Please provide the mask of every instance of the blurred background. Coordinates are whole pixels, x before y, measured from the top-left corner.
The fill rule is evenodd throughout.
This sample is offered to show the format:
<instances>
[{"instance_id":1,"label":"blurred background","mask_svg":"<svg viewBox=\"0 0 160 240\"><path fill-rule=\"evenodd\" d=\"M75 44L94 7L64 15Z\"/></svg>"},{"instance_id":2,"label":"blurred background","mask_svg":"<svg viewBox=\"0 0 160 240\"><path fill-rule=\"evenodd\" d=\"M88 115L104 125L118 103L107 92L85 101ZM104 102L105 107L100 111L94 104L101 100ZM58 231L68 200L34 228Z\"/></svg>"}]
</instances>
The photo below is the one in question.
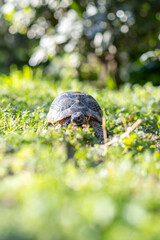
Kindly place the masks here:
<instances>
[{"instance_id":1,"label":"blurred background","mask_svg":"<svg viewBox=\"0 0 160 240\"><path fill-rule=\"evenodd\" d=\"M0 73L9 73L11 67L17 66L19 70L26 64L34 69L41 68L45 75L52 77L58 81L65 77L69 81L77 77L81 81L89 81L101 88L105 86L113 89L118 87L126 82L144 84L149 81L156 85L160 85L160 6L159 1L155 0L144 1L134 0L129 1L125 0L96 0L98 1L84 0L77 1L69 0L4 0L0 2Z\"/></svg>"}]
</instances>

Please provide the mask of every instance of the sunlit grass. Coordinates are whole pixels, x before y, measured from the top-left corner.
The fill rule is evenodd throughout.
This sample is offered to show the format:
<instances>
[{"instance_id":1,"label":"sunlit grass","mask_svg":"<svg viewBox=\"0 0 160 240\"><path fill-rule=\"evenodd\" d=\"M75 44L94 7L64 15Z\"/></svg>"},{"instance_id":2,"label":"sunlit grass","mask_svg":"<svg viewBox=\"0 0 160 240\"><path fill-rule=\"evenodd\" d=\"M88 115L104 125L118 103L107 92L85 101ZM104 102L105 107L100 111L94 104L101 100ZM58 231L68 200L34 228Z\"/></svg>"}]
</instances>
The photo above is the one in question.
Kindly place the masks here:
<instances>
[{"instance_id":1,"label":"sunlit grass","mask_svg":"<svg viewBox=\"0 0 160 240\"><path fill-rule=\"evenodd\" d=\"M86 83L80 83L77 79L72 80L64 79L60 82L44 78L41 71L34 74L31 69L25 66L22 72L12 68L10 76L0 76L0 177L1 181L0 188L0 239L8 240L63 239L73 240L126 239L159 239L160 199L160 187L159 183L160 177L160 141L159 136L160 120L160 89L148 84L143 87L137 85L133 87L126 85L118 91L113 91L106 89L99 90ZM87 128L83 130L79 129L73 130L72 128L56 130L45 126L44 122L51 103L58 94L68 90L85 91L97 99L105 114L107 133L109 139L124 132L127 126L131 126L137 119L142 118L142 124L119 144L112 145L106 149L101 149L92 131ZM71 156L69 151L74 152Z\"/></svg>"}]
</instances>

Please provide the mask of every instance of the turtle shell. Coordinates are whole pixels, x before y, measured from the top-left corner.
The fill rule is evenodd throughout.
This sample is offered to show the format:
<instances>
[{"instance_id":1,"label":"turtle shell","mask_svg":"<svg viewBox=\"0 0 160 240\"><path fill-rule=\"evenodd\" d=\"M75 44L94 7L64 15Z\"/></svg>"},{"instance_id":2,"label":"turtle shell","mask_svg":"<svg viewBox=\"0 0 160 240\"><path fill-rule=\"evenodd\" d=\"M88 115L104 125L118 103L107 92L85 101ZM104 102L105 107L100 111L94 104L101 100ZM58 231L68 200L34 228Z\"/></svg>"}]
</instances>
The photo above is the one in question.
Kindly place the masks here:
<instances>
[{"instance_id":1,"label":"turtle shell","mask_svg":"<svg viewBox=\"0 0 160 240\"><path fill-rule=\"evenodd\" d=\"M71 116L74 112L81 112L86 116L94 119L101 123L102 121L102 111L99 105L95 99L91 96L88 94L81 92L66 92L57 96L52 103L49 112L47 116L47 122L53 124Z\"/></svg>"}]
</instances>

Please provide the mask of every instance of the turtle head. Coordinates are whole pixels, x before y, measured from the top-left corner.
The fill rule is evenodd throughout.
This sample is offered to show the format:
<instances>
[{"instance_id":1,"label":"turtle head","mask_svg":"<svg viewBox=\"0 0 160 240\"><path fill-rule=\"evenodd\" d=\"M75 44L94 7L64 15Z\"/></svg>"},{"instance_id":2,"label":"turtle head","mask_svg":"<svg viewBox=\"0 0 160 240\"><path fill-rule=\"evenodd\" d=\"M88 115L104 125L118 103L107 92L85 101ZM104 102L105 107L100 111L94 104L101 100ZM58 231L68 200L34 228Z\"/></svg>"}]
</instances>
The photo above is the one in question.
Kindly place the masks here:
<instances>
[{"instance_id":1,"label":"turtle head","mask_svg":"<svg viewBox=\"0 0 160 240\"><path fill-rule=\"evenodd\" d=\"M85 123L86 122L85 115L81 112L74 112L71 116L71 122L76 124L77 125L81 125Z\"/></svg>"}]
</instances>

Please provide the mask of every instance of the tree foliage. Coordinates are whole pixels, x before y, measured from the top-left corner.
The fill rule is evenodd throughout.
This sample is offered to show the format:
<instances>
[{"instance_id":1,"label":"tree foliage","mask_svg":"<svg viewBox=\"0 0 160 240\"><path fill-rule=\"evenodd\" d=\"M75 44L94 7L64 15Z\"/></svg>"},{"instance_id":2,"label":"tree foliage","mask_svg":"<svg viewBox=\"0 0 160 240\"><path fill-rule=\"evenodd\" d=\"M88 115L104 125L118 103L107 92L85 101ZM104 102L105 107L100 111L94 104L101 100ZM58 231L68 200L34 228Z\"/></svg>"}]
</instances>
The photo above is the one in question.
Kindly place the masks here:
<instances>
[{"instance_id":1,"label":"tree foliage","mask_svg":"<svg viewBox=\"0 0 160 240\"><path fill-rule=\"evenodd\" d=\"M152 68L155 63L159 65L159 41L160 7L157 0L143 1L133 0L129 2L125 0L110 0L106 1L102 0L94 1L86 0L78 1L64 0L60 1L56 0L51 1L47 0L36 0L16 1L6 0L1 8L1 12L4 18L5 24L8 24L8 31L5 26L5 35L8 36L5 41L5 45L10 37L10 46L14 44L15 52L11 54L14 60L15 56L17 63L29 60L29 64L34 67L40 64L48 66L47 71L59 75L60 70L68 66L75 71L71 71L73 76L78 74L81 79L99 79L104 83L106 80L107 73L116 79L117 84L128 80L131 72L137 72L141 67ZM27 51L21 52L22 48L27 48ZM16 38L19 38L19 44Z\"/></svg>"}]
</instances>

